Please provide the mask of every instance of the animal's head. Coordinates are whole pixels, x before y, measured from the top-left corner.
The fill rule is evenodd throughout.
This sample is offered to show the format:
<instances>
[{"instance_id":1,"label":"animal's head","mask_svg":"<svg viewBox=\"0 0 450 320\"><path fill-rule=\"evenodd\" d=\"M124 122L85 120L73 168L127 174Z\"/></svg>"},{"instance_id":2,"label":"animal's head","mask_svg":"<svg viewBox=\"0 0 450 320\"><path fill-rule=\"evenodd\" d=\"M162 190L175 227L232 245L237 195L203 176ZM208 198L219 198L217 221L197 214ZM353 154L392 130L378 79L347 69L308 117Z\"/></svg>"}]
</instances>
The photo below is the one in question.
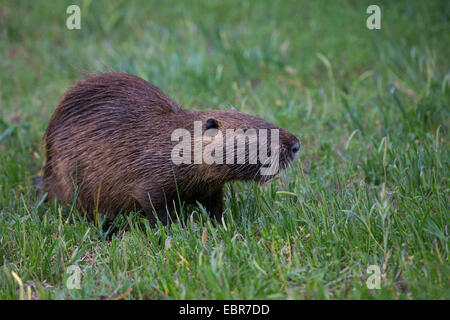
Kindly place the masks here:
<instances>
[{"instance_id":1,"label":"animal's head","mask_svg":"<svg viewBox=\"0 0 450 320\"><path fill-rule=\"evenodd\" d=\"M188 126L190 140L185 140L184 156L191 155L190 159L184 158L185 163L189 162L194 166L199 166L199 170L207 171L212 175L219 175L225 180L246 180L265 181L271 178L297 158L300 150L300 142L296 137L287 131L260 118L236 111L220 111L192 111L186 119L194 123ZM172 150L172 155L179 160L181 142ZM177 134L174 140L179 141Z\"/></svg>"}]
</instances>

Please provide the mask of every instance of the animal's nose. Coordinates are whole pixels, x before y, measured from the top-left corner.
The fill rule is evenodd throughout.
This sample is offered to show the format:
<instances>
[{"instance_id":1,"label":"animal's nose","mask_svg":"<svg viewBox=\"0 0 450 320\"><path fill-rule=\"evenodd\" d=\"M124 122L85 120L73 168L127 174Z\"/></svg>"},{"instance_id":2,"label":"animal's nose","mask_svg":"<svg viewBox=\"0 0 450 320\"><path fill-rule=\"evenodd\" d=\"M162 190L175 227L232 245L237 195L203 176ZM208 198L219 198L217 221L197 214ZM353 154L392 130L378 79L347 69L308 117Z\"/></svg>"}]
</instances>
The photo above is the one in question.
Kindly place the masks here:
<instances>
[{"instance_id":1,"label":"animal's nose","mask_svg":"<svg viewBox=\"0 0 450 320\"><path fill-rule=\"evenodd\" d=\"M301 143L297 140L291 145L290 149L291 155L294 160L296 159L299 154L300 148Z\"/></svg>"}]
</instances>

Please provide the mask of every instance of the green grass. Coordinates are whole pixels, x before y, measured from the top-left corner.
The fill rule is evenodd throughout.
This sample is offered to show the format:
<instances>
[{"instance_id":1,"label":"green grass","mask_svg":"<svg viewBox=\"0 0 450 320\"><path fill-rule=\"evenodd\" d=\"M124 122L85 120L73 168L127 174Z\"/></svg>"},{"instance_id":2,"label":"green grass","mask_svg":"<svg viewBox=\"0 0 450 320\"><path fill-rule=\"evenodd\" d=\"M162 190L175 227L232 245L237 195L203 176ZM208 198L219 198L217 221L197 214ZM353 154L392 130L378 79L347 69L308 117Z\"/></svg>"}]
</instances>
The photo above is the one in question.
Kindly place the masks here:
<instances>
[{"instance_id":1,"label":"green grass","mask_svg":"<svg viewBox=\"0 0 450 320\"><path fill-rule=\"evenodd\" d=\"M284 1L275 5L274 1L129 2L73 1L1 1L0 6L0 299L20 299L22 286L24 298L53 299L90 299L113 298L125 293L124 299L361 299L450 299L449 232L449 56L450 6L448 1L377 1L382 10L382 30L370 31L365 26L369 1ZM32 180L40 175L44 159L43 133L60 96L75 81L81 79L84 71L98 72L112 69L137 74L161 88L186 108L234 109L260 116L296 134L302 142L301 158L275 180L265 185L239 183L226 187L224 224L214 227L199 207L187 208L180 214L186 226L178 222L152 230L136 212L118 220L120 232L109 240L99 221L90 223L67 205L37 197ZM83 29L70 31L65 28L66 6L80 2ZM367 266L378 265L382 270L380 290L366 288ZM66 288L70 265L77 265L82 269L81 290Z\"/></svg>"}]
</instances>

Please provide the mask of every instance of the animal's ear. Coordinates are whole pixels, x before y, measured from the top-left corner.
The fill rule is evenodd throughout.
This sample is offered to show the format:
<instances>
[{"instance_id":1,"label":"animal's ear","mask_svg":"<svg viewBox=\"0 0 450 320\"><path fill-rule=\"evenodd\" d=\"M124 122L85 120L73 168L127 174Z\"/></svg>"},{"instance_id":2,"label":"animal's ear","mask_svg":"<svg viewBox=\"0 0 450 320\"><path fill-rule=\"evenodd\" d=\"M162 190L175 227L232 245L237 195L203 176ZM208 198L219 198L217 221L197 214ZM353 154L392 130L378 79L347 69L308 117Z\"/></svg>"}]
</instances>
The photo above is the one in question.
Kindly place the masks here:
<instances>
[{"instance_id":1,"label":"animal's ear","mask_svg":"<svg viewBox=\"0 0 450 320\"><path fill-rule=\"evenodd\" d=\"M205 126L205 130L214 129L218 129L219 125L216 119L212 118L209 118L206 122Z\"/></svg>"},{"instance_id":2,"label":"animal's ear","mask_svg":"<svg viewBox=\"0 0 450 320\"><path fill-rule=\"evenodd\" d=\"M218 129L219 125L216 119L212 118L208 118L205 124L205 134L208 136L216 136L219 130Z\"/></svg>"}]
</instances>

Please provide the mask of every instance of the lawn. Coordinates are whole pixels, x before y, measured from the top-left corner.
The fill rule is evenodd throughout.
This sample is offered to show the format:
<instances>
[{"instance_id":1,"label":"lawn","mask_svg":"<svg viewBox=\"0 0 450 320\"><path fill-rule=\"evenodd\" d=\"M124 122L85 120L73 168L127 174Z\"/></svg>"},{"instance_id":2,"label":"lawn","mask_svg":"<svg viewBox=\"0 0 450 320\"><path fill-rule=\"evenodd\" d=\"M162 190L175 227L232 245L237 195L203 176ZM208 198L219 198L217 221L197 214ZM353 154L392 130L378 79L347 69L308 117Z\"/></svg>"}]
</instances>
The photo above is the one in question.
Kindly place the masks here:
<instances>
[{"instance_id":1,"label":"lawn","mask_svg":"<svg viewBox=\"0 0 450 320\"><path fill-rule=\"evenodd\" d=\"M175 1L0 1L0 299L450 299L449 230L449 109L450 2L443 1ZM43 133L61 95L86 72L96 73L111 70L133 73L155 84L187 109L232 109L259 116L294 133L302 142L300 158L268 184L237 183L226 186L224 223L214 226L201 207L184 207L172 224L151 229L139 212L128 213L115 222L119 231L114 235L104 230L102 218L90 222L69 205L39 196L32 181L41 175L44 158ZM81 7L81 30L66 29L66 7L75 2ZM381 9L381 30L369 30L366 25L368 5L377 3ZM79 273L79 286L72 285ZM377 279L380 286L371 286Z\"/></svg>"}]
</instances>

